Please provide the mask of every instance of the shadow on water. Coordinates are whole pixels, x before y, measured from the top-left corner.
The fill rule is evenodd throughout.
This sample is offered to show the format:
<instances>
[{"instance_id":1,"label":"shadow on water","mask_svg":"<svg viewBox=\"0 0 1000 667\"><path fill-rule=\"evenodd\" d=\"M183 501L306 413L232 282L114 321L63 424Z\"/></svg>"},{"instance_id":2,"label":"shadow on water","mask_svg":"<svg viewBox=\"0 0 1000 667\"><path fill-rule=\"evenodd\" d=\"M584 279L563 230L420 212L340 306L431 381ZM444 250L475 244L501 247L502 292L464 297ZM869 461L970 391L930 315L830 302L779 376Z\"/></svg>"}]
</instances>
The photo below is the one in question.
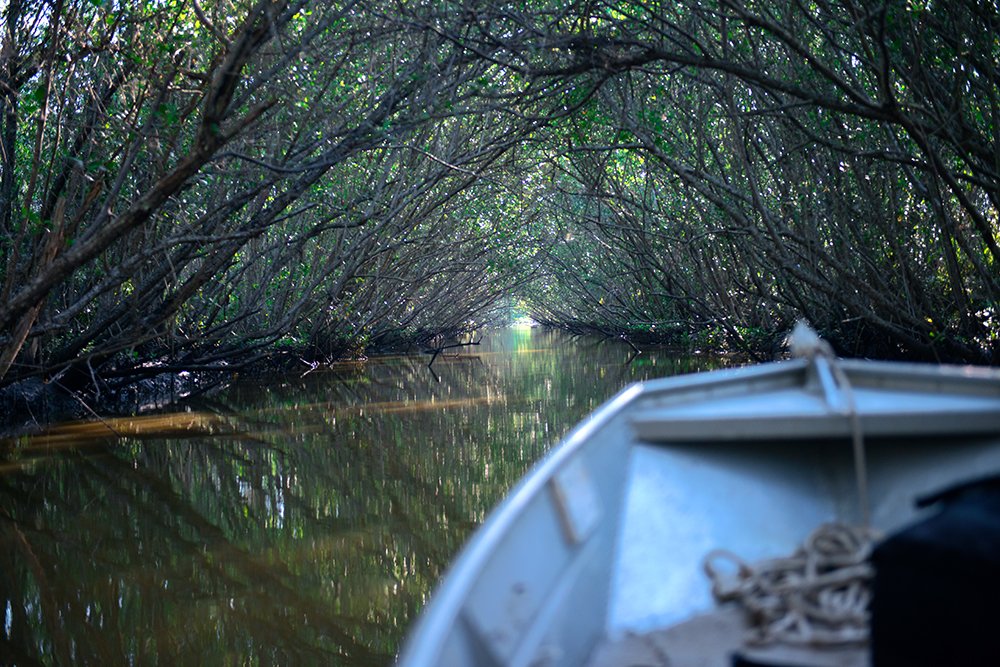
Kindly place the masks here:
<instances>
[{"instance_id":1,"label":"shadow on water","mask_svg":"<svg viewBox=\"0 0 1000 667\"><path fill-rule=\"evenodd\" d=\"M631 381L707 368L715 363L649 351L637 357L626 344L594 344L535 329L492 332L474 354L440 355L430 373L424 356L394 356L341 364L306 374L245 382L187 412L65 425L38 436L0 443L0 664L325 664L389 665L407 628L462 543L513 484L571 426Z\"/></svg>"}]
</instances>

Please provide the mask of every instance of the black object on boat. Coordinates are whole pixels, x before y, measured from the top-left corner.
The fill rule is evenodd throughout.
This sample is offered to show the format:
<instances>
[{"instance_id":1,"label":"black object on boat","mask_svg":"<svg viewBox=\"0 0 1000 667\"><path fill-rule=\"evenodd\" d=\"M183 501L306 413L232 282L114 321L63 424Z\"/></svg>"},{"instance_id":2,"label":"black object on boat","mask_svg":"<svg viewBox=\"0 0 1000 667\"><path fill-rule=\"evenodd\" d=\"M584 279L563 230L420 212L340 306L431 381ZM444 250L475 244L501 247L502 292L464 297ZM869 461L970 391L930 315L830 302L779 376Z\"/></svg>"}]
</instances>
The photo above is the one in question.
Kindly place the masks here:
<instances>
[{"instance_id":1,"label":"black object on boat","mask_svg":"<svg viewBox=\"0 0 1000 667\"><path fill-rule=\"evenodd\" d=\"M872 559L875 567L871 613L872 666L877 667L952 665L995 667L1000 664L1000 475L958 485L918 500L918 507L939 507L935 514L890 536L875 548Z\"/></svg>"}]
</instances>

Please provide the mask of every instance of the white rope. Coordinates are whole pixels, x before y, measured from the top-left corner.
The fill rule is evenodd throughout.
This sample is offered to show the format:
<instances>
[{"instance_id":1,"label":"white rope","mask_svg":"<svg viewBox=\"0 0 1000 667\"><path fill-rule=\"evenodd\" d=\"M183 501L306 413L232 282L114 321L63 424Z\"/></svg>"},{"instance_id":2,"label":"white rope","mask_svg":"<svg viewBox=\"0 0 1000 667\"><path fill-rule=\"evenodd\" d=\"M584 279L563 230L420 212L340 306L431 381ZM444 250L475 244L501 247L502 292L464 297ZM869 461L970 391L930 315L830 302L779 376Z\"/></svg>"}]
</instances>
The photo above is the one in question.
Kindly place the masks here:
<instances>
[{"instance_id":1,"label":"white rope","mask_svg":"<svg viewBox=\"0 0 1000 667\"><path fill-rule=\"evenodd\" d=\"M864 642L868 637L868 608L870 597L868 582L873 573L868 561L873 541L869 530L838 523L821 524L792 556L750 564L727 550L715 550L704 556L703 567L712 582L712 592L718 602L738 601L750 615L751 631L746 641L757 644L780 642L802 645L840 645Z\"/></svg>"},{"instance_id":2,"label":"white rope","mask_svg":"<svg viewBox=\"0 0 1000 667\"><path fill-rule=\"evenodd\" d=\"M832 362L831 366L843 393L848 406L848 415L851 423L853 457L857 492L862 525L866 528L870 526L870 505L867 478L866 452L862 428L856 407L853 390L845 374L839 364Z\"/></svg>"},{"instance_id":3,"label":"white rope","mask_svg":"<svg viewBox=\"0 0 1000 667\"><path fill-rule=\"evenodd\" d=\"M856 487L862 526L870 526L870 508L867 478L866 456L863 433L852 386L846 374L841 367L830 345L819 337L805 322L799 320L788 339L790 350L793 356L809 359L814 365L818 374L822 375L824 367L828 367L836 382L836 387L824 382L824 397L831 409L840 409L847 417L850 424Z\"/></svg>"}]
</instances>

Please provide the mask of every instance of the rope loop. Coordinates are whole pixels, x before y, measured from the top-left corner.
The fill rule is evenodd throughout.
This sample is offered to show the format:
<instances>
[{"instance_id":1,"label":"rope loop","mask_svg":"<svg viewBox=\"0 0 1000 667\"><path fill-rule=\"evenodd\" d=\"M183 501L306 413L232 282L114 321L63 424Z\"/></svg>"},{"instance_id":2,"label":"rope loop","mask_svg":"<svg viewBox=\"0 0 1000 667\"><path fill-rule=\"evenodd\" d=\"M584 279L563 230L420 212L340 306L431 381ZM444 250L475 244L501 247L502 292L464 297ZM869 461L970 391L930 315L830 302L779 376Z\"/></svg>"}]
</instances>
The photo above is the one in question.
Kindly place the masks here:
<instances>
[{"instance_id":1,"label":"rope loop","mask_svg":"<svg viewBox=\"0 0 1000 667\"><path fill-rule=\"evenodd\" d=\"M866 641L868 636L869 581L873 573L868 561L873 542L873 534L869 529L840 523L826 523L817 528L790 557L773 559L750 564L728 550L714 550L705 556L702 567L712 582L712 592L718 602L737 601L748 611L751 623L749 643L764 644L779 641L792 644L839 645Z\"/></svg>"}]
</instances>

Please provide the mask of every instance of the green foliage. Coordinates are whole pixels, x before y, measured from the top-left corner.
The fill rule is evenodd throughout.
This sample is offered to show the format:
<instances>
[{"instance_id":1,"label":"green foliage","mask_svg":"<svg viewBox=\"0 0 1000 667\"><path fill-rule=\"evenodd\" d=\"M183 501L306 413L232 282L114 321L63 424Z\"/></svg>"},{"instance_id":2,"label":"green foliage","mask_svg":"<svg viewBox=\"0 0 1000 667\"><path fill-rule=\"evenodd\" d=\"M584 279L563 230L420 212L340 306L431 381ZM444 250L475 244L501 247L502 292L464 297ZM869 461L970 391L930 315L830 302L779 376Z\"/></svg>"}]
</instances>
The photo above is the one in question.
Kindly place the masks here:
<instances>
[{"instance_id":1,"label":"green foliage","mask_svg":"<svg viewBox=\"0 0 1000 667\"><path fill-rule=\"evenodd\" d=\"M543 321L673 341L715 330L729 346L766 355L769 341L803 315L853 353L990 361L993 319L976 316L998 302L996 135L1000 20L993 9L972 1L897 5L862 16L851 2L808 5L667 3L503 3L403 2L388 13L379 3L272 3L265 13L249 2L116 4L77 0L58 7L7 4L11 49L0 134L9 159L0 170L0 255L5 273L0 291L0 382L79 369L72 377L137 374L158 363L210 367L296 342L320 355L469 328L504 318L509 302L520 298Z\"/></svg>"}]
</instances>

